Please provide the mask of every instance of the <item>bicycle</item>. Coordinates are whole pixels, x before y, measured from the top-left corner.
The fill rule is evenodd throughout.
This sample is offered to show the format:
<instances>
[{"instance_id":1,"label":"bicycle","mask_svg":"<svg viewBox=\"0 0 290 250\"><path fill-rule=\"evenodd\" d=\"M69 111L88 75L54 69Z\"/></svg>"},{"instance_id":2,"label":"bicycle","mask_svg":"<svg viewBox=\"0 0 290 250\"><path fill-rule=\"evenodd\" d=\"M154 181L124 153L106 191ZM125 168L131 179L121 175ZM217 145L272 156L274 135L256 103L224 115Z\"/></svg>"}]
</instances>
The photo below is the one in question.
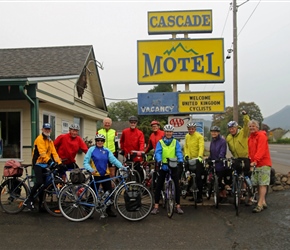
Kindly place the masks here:
<instances>
[{"instance_id":1,"label":"bicycle","mask_svg":"<svg viewBox=\"0 0 290 250\"><path fill-rule=\"evenodd\" d=\"M188 192L188 191L192 193L193 197L194 203L195 208L197 208L197 194L199 190L198 190L196 182L196 166L198 158L193 158L195 159L187 159L185 163L185 167L183 172L182 174L182 178L181 182L183 183L183 189L181 192L182 197L183 197L185 200ZM190 183L190 187L188 186Z\"/></svg>"},{"instance_id":2,"label":"bicycle","mask_svg":"<svg viewBox=\"0 0 290 250\"><path fill-rule=\"evenodd\" d=\"M25 178L17 177L4 177L0 187L0 205L3 210L7 213L12 214L16 214L20 212L24 209L23 202L29 195L33 185L33 179L36 177L28 174L27 168L32 166L32 164L21 164L21 166L25 171ZM34 197L35 201L39 195L42 194L43 202L44 207L48 213L54 216L62 216L58 206L58 199L60 190L65 184L61 177L58 174L59 169L57 167L47 168L46 167L47 173L43 174L46 178L46 182L38 190Z\"/></svg>"},{"instance_id":3,"label":"bicycle","mask_svg":"<svg viewBox=\"0 0 290 250\"><path fill-rule=\"evenodd\" d=\"M251 199L254 202L252 198L254 194L256 195L253 189L253 186L248 183L245 179L244 172L245 163L243 159L235 158L228 159L230 166L233 170L232 191L232 193L234 197L234 204L237 217L238 216L240 212L240 207L241 199L244 198L246 203ZM246 184L245 186L242 184ZM245 188L242 187L247 187Z\"/></svg>"},{"instance_id":4,"label":"bicycle","mask_svg":"<svg viewBox=\"0 0 290 250\"><path fill-rule=\"evenodd\" d=\"M214 160L206 159L205 161L208 165L208 169L207 186L207 190L206 194L208 201L211 197L212 193L213 193L215 208L218 208L219 206L219 193L220 189L219 188L218 177L217 175L215 166L216 160Z\"/></svg>"},{"instance_id":5,"label":"bicycle","mask_svg":"<svg viewBox=\"0 0 290 250\"><path fill-rule=\"evenodd\" d=\"M132 171L131 170L127 178L128 183L129 182L131 181L135 181L138 183L142 183L145 179L146 175L146 171L144 169L142 165L141 167L141 162L144 162L146 158L145 156L145 152L143 151L138 151L132 150L124 159L123 164L130 167ZM120 175L119 169L117 169L116 174L116 175ZM139 169L140 171L136 170Z\"/></svg>"},{"instance_id":6,"label":"bicycle","mask_svg":"<svg viewBox=\"0 0 290 250\"><path fill-rule=\"evenodd\" d=\"M164 189L162 191L161 189L162 206L167 209L167 214L168 218L172 218L174 211L176 201L176 197L175 186L174 182L171 177L171 173L172 169L176 169L177 167L177 159L175 158L167 158L168 166L168 170L165 177Z\"/></svg>"},{"instance_id":7,"label":"bicycle","mask_svg":"<svg viewBox=\"0 0 290 250\"><path fill-rule=\"evenodd\" d=\"M101 214L100 218L105 218L106 216L105 212L107 207L114 204L115 208L122 217L130 221L140 221L149 215L153 205L153 199L149 190L142 184L134 182L126 182L126 178L128 177L128 172L133 170L127 168L119 169L119 175L108 179L96 181L91 177L91 172L85 172L90 175L91 181L87 184L67 184L61 191L59 197L59 206L62 214L69 220L76 222L84 221L90 217L96 211ZM117 180L117 186L113 189L111 193L105 192L101 197L98 191L97 185L110 180Z\"/></svg>"}]
</instances>

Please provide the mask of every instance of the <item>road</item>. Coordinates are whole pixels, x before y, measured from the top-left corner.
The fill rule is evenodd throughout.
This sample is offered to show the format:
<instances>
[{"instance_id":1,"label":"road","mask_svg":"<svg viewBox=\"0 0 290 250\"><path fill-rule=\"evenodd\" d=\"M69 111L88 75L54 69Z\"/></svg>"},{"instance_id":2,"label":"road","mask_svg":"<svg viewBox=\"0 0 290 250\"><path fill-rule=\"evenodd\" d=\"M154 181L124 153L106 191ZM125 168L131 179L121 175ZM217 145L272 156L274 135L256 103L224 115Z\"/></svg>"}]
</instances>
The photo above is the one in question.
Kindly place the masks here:
<instances>
[{"instance_id":1,"label":"road","mask_svg":"<svg viewBox=\"0 0 290 250\"><path fill-rule=\"evenodd\" d=\"M253 214L250 207L243 206L239 218L235 214L233 204L220 206L218 210L211 206L200 206L196 209L192 206L184 206L184 215L174 214L172 219L167 218L165 210L161 209L159 214L154 216L150 215L141 222L129 222L120 217L114 218L99 219L98 214L94 213L94 218L81 222L71 222L62 217L54 217L45 213L22 212L16 215L8 215L0 212L0 226L1 250L11 249L52 250L60 249L64 250L85 249L155 249L212 249L216 250L225 249L249 250L254 249L289 249L290 241L289 233L290 229L290 190L286 190L269 194L267 198L269 208L259 214Z\"/></svg>"},{"instance_id":2,"label":"road","mask_svg":"<svg viewBox=\"0 0 290 250\"><path fill-rule=\"evenodd\" d=\"M290 145L271 144L269 145L270 149L271 159L274 167L276 171L281 173L286 174L289 172L290 172Z\"/></svg>"}]
</instances>

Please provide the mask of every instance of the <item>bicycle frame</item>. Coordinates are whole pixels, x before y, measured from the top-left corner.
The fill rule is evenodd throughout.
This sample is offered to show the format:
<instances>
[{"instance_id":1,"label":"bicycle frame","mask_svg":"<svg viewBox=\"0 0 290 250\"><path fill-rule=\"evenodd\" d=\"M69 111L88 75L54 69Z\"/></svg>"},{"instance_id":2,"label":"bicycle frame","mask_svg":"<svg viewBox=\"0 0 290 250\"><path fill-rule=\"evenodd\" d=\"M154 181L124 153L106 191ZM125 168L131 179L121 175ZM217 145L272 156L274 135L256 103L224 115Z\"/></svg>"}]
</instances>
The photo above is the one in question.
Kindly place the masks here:
<instances>
[{"instance_id":1,"label":"bicycle frame","mask_svg":"<svg viewBox=\"0 0 290 250\"><path fill-rule=\"evenodd\" d=\"M108 206L114 204L111 200L112 196L121 188L124 186L127 188L127 185L131 183L135 183L135 181L130 182L126 182L124 178L127 178L122 175L118 175L118 176L111 177L107 179L103 180L95 181L94 178L87 184L86 185L87 187L78 195L77 202L82 205L85 205L89 207L95 207L95 210L101 213L101 218L105 218L104 212ZM110 181L118 179L119 181L118 185L114 188L110 194L103 200L102 201L102 197L98 194L97 184L99 184ZM87 189L91 188L91 184L93 187L93 193L96 197L96 204L86 203L88 202L82 202L82 199ZM130 168L129 171L133 171Z\"/></svg>"}]
</instances>

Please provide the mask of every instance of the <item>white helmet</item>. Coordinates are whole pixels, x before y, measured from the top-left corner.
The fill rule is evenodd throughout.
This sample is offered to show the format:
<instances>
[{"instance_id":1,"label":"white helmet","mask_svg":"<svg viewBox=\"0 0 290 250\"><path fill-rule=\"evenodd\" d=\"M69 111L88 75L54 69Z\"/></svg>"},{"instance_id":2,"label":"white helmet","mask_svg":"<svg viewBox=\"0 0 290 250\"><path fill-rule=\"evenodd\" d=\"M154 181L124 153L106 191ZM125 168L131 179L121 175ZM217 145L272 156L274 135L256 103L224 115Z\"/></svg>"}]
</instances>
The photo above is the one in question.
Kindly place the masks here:
<instances>
[{"instance_id":1,"label":"white helmet","mask_svg":"<svg viewBox=\"0 0 290 250\"><path fill-rule=\"evenodd\" d=\"M95 140L100 140L100 139L105 141L106 138L105 135L101 134L97 134L95 137Z\"/></svg>"},{"instance_id":2,"label":"white helmet","mask_svg":"<svg viewBox=\"0 0 290 250\"><path fill-rule=\"evenodd\" d=\"M80 130L80 126L77 124L71 124L69 127L69 129L78 130L79 131Z\"/></svg>"},{"instance_id":3,"label":"white helmet","mask_svg":"<svg viewBox=\"0 0 290 250\"><path fill-rule=\"evenodd\" d=\"M169 131L173 132L174 131L174 127L172 125L168 124L166 124L163 129L165 131Z\"/></svg>"}]
</instances>

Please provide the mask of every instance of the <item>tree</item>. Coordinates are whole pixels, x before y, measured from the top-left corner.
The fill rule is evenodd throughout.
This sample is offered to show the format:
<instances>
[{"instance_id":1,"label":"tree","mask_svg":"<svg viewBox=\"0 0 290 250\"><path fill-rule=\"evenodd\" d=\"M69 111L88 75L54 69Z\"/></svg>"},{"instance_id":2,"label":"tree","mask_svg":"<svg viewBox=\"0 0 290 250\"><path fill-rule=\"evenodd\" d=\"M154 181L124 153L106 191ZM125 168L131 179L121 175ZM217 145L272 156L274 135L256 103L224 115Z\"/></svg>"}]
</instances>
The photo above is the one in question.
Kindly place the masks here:
<instances>
[{"instance_id":1,"label":"tree","mask_svg":"<svg viewBox=\"0 0 290 250\"><path fill-rule=\"evenodd\" d=\"M151 89L147 92L149 93L156 92L171 92L173 91L172 86L171 84L162 83L158 84L159 85L153 87L153 89Z\"/></svg>"},{"instance_id":2,"label":"tree","mask_svg":"<svg viewBox=\"0 0 290 250\"><path fill-rule=\"evenodd\" d=\"M249 114L250 119L254 119L258 121L261 124L263 120L263 117L260 110L259 106L257 105L253 102L248 103L244 102L240 102L238 106L239 111L238 124L242 126L243 124L243 116L241 112L244 110ZM225 113L219 114L214 114L213 116L213 120L212 125L215 125L220 127L222 136L223 135L227 135L228 133L227 123L233 120L233 107L228 106L226 109Z\"/></svg>"},{"instance_id":3,"label":"tree","mask_svg":"<svg viewBox=\"0 0 290 250\"><path fill-rule=\"evenodd\" d=\"M138 116L138 106L136 102L121 101L116 103L114 102L110 103L107 108L108 108L109 117L114 121L127 121L130 116Z\"/></svg>"}]
</instances>

